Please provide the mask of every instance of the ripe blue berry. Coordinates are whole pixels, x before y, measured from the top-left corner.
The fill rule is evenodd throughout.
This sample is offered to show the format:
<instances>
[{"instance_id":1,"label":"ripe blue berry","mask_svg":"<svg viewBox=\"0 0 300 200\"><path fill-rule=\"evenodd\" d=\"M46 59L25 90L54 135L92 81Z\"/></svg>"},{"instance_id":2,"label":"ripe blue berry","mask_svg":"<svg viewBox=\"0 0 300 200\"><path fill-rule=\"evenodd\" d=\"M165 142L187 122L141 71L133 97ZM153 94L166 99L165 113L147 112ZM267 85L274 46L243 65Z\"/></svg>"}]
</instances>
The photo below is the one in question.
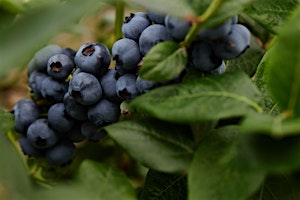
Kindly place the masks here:
<instances>
[{"instance_id":1,"label":"ripe blue berry","mask_svg":"<svg viewBox=\"0 0 300 200\"><path fill-rule=\"evenodd\" d=\"M233 26L232 24L232 28L231 32L220 41L216 42L213 47L214 49L215 54L224 59L233 59L238 57L249 47L251 38L251 34L249 30L244 25L238 24L234 24Z\"/></svg>"},{"instance_id":2,"label":"ripe blue berry","mask_svg":"<svg viewBox=\"0 0 300 200\"><path fill-rule=\"evenodd\" d=\"M49 122L56 131L61 132L66 132L70 130L74 125L75 124L75 120L68 115L65 110L65 107L63 103L58 103L51 106L48 111L48 120Z\"/></svg>"},{"instance_id":3,"label":"ripe blue berry","mask_svg":"<svg viewBox=\"0 0 300 200\"><path fill-rule=\"evenodd\" d=\"M116 66L123 68L126 70L132 70L137 68L137 66L141 59L141 57L138 44L133 40L132 39L124 38L116 41L112 47L112 53L113 59L115 62Z\"/></svg>"},{"instance_id":4,"label":"ripe blue berry","mask_svg":"<svg viewBox=\"0 0 300 200\"><path fill-rule=\"evenodd\" d=\"M21 149L24 155L26 155L30 157L32 156L35 157L39 157L43 156L44 152L43 150L36 148L32 145L30 141L26 136L22 136L18 141Z\"/></svg>"},{"instance_id":5,"label":"ripe blue berry","mask_svg":"<svg viewBox=\"0 0 300 200\"><path fill-rule=\"evenodd\" d=\"M174 38L178 41L183 41L185 37L190 29L191 25L192 24L182 19L174 17L167 15L165 19L165 25L168 31L169 31L173 38Z\"/></svg>"},{"instance_id":6,"label":"ripe blue berry","mask_svg":"<svg viewBox=\"0 0 300 200\"><path fill-rule=\"evenodd\" d=\"M138 76L136 80L136 86L139 92L141 93L145 93L158 86L159 83L157 82L152 81L143 79L139 76Z\"/></svg>"},{"instance_id":7,"label":"ripe blue berry","mask_svg":"<svg viewBox=\"0 0 300 200\"><path fill-rule=\"evenodd\" d=\"M41 72L35 71L34 71L29 75L29 79L28 84L31 89L31 91L35 97L36 98L42 98L41 90L42 88L42 82L49 76L46 74Z\"/></svg>"},{"instance_id":8,"label":"ripe blue berry","mask_svg":"<svg viewBox=\"0 0 300 200\"><path fill-rule=\"evenodd\" d=\"M172 40L172 36L171 35L165 26L158 24L154 24L149 26L142 32L142 33L139 39L139 43L140 51L142 55L146 55L151 48L158 43L162 42L163 41Z\"/></svg>"},{"instance_id":9,"label":"ripe blue berry","mask_svg":"<svg viewBox=\"0 0 300 200\"><path fill-rule=\"evenodd\" d=\"M72 142L68 140L63 140L65 141L61 141L57 144L51 148L46 151L45 156L49 164L56 166L65 166L70 164L74 158L75 154L75 150L76 150L75 146Z\"/></svg>"},{"instance_id":10,"label":"ripe blue berry","mask_svg":"<svg viewBox=\"0 0 300 200\"><path fill-rule=\"evenodd\" d=\"M216 27L204 29L200 30L198 34L199 39L204 40L216 40L224 37L230 32L232 27L233 19L229 19L220 25Z\"/></svg>"},{"instance_id":11,"label":"ripe blue berry","mask_svg":"<svg viewBox=\"0 0 300 200\"><path fill-rule=\"evenodd\" d=\"M32 145L36 148L41 149L45 149L53 146L57 143L58 139L57 134L53 128L51 126L47 119L43 118L39 119L38 119L29 126L27 132L27 136Z\"/></svg>"},{"instance_id":12,"label":"ripe blue berry","mask_svg":"<svg viewBox=\"0 0 300 200\"><path fill-rule=\"evenodd\" d=\"M136 76L132 74L125 74L118 79L116 83L116 90L117 94L121 99L126 100L128 101L133 99L139 95L140 95L140 93L137 88L136 85Z\"/></svg>"},{"instance_id":13,"label":"ripe blue berry","mask_svg":"<svg viewBox=\"0 0 300 200\"><path fill-rule=\"evenodd\" d=\"M64 95L68 90L68 83L67 83L63 81L58 81L52 78L52 77L48 77L43 80L41 89L41 93L43 97L44 98L51 103L62 102L63 100Z\"/></svg>"},{"instance_id":14,"label":"ripe blue berry","mask_svg":"<svg viewBox=\"0 0 300 200\"><path fill-rule=\"evenodd\" d=\"M74 68L73 62L67 55L63 54L57 54L49 58L47 66L47 71L48 75L58 80L64 80L70 75Z\"/></svg>"},{"instance_id":15,"label":"ripe blue berry","mask_svg":"<svg viewBox=\"0 0 300 200\"><path fill-rule=\"evenodd\" d=\"M86 122L82 123L81 128L82 135L83 135L90 141L97 142L103 138L107 135L107 132L105 130L101 129L100 130L100 126L97 126L93 123L89 121L84 121Z\"/></svg>"},{"instance_id":16,"label":"ripe blue berry","mask_svg":"<svg viewBox=\"0 0 300 200\"><path fill-rule=\"evenodd\" d=\"M82 72L85 72L90 73L97 77L101 77L107 71L110 64L110 53L107 47L103 44L94 42L95 43L87 43L81 46L77 52L74 58L76 65L80 68Z\"/></svg>"},{"instance_id":17,"label":"ripe blue berry","mask_svg":"<svg viewBox=\"0 0 300 200\"><path fill-rule=\"evenodd\" d=\"M29 125L38 119L39 115L39 111L37 106L33 100L29 99L22 99L15 104L13 108L15 125L15 130L20 133L25 134Z\"/></svg>"},{"instance_id":18,"label":"ripe blue berry","mask_svg":"<svg viewBox=\"0 0 300 200\"><path fill-rule=\"evenodd\" d=\"M69 83L69 87L68 91L70 96L72 96L75 100L77 102L83 105L90 105L94 104L100 100L102 96L102 88L97 78L91 74L84 72L80 72L73 76Z\"/></svg>"},{"instance_id":19,"label":"ripe blue berry","mask_svg":"<svg viewBox=\"0 0 300 200\"><path fill-rule=\"evenodd\" d=\"M97 126L103 125L110 124L114 122L118 121L120 114L120 109L119 104L116 104L105 99L102 99L96 104L90 107L88 111L88 119Z\"/></svg>"},{"instance_id":20,"label":"ripe blue berry","mask_svg":"<svg viewBox=\"0 0 300 200\"><path fill-rule=\"evenodd\" d=\"M165 19L166 15L161 13L156 12L151 10L147 10L147 15L150 20L156 24L162 24L162 26L165 22Z\"/></svg>"},{"instance_id":21,"label":"ripe blue berry","mask_svg":"<svg viewBox=\"0 0 300 200\"><path fill-rule=\"evenodd\" d=\"M148 19L146 14L142 12L137 12L139 13L131 13L130 16L127 16L126 15L125 20L122 26L122 32L125 37L131 39L138 41L141 34L151 23L152 22Z\"/></svg>"},{"instance_id":22,"label":"ripe blue berry","mask_svg":"<svg viewBox=\"0 0 300 200\"><path fill-rule=\"evenodd\" d=\"M116 88L116 83L119 76L118 72L114 69L109 69L109 71L102 77L100 81L103 91L105 99L107 99L113 102L118 104L121 103L122 99L117 95Z\"/></svg>"},{"instance_id":23,"label":"ripe blue berry","mask_svg":"<svg viewBox=\"0 0 300 200\"><path fill-rule=\"evenodd\" d=\"M86 120L87 118L87 113L88 107L78 103L75 100L69 93L66 93L64 97L63 104L64 102L65 109L67 114L71 117L77 120Z\"/></svg>"}]
</instances>

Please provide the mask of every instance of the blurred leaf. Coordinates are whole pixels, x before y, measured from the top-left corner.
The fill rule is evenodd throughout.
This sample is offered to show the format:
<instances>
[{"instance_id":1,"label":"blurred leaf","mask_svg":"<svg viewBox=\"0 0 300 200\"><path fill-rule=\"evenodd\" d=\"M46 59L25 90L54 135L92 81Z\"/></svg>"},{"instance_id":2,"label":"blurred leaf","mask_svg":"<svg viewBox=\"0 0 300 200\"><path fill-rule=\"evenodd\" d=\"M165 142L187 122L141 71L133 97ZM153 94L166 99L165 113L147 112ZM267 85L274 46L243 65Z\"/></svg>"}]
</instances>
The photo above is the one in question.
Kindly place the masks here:
<instances>
[{"instance_id":1,"label":"blurred leaf","mask_svg":"<svg viewBox=\"0 0 300 200\"><path fill-rule=\"evenodd\" d=\"M296 116L300 116L300 81L299 77L300 71L300 42L299 38L300 30L300 5L298 8L290 19L280 31L278 37L269 53L269 58L267 61L267 81L268 87L272 96L277 100L280 107L288 112L292 115Z\"/></svg>"},{"instance_id":2,"label":"blurred leaf","mask_svg":"<svg viewBox=\"0 0 300 200\"><path fill-rule=\"evenodd\" d=\"M183 71L186 66L187 62L187 53L185 49L180 47L179 43L174 42L166 41L168 42L163 42L156 45L149 51L146 56L140 69L140 75L142 79L156 81L158 82L163 81L167 81L177 77Z\"/></svg>"},{"instance_id":3,"label":"blurred leaf","mask_svg":"<svg viewBox=\"0 0 300 200\"><path fill-rule=\"evenodd\" d=\"M160 119L173 122L186 123L190 123L209 120L218 120L222 118L236 117L246 115L253 111L262 112L262 108L257 104L260 100L260 93L248 76L241 72L237 72L233 73L226 73L221 75L195 79L184 83L157 88L134 99L131 104L140 111Z\"/></svg>"},{"instance_id":4,"label":"blurred leaf","mask_svg":"<svg viewBox=\"0 0 300 200\"><path fill-rule=\"evenodd\" d=\"M265 28L271 32L275 34L277 33L279 29L285 22L288 17L295 8L296 8L300 1L298 0L253 0L252 4L245 9L245 13L247 14L255 20Z\"/></svg>"},{"instance_id":5,"label":"blurred leaf","mask_svg":"<svg viewBox=\"0 0 300 200\"><path fill-rule=\"evenodd\" d=\"M241 70L243 71L251 77L255 74L257 67L259 64L263 56L264 52L260 49L251 48L251 47L244 52L239 58L233 59L228 61L227 66L227 71L237 71Z\"/></svg>"},{"instance_id":6,"label":"blurred leaf","mask_svg":"<svg viewBox=\"0 0 300 200\"><path fill-rule=\"evenodd\" d=\"M160 13L166 13L175 16L181 17L194 15L194 12L192 8L187 2L186 0L171 0L173 1L165 0L150 0L152 1L146 0L123 0L130 5L135 5L143 8L148 9L159 12Z\"/></svg>"},{"instance_id":7,"label":"blurred leaf","mask_svg":"<svg viewBox=\"0 0 300 200\"><path fill-rule=\"evenodd\" d=\"M0 53L1 57L0 62L0 78L8 74L11 69L18 67L24 67L37 50L47 43L53 36L63 31L65 31L75 23L82 17L87 14L90 14L103 8L107 5L97 0L87 0L83 2L79 0L70 0L66 2L54 3L49 3L36 9L28 9L24 15L14 22L14 24L0 33Z\"/></svg>"},{"instance_id":8,"label":"blurred leaf","mask_svg":"<svg viewBox=\"0 0 300 200\"><path fill-rule=\"evenodd\" d=\"M150 169L146 177L146 181L143 189L141 195L140 200L151 200L155 199L164 200L183 200L187 198L187 177L182 175L169 174L156 171Z\"/></svg>"},{"instance_id":9,"label":"blurred leaf","mask_svg":"<svg viewBox=\"0 0 300 200\"><path fill-rule=\"evenodd\" d=\"M137 199L133 188L123 172L116 169L111 168L103 164L87 160L81 164L79 169L77 177L77 181L83 184L83 186L88 193L90 193L91 199L97 199L102 200L100 199L111 200L121 199L132 200Z\"/></svg>"},{"instance_id":10,"label":"blurred leaf","mask_svg":"<svg viewBox=\"0 0 300 200\"><path fill-rule=\"evenodd\" d=\"M23 12L25 8L24 9L24 4L25 4L23 0L1 0L0 3L0 8L2 8L4 10L9 11L9 12L14 14L18 14Z\"/></svg>"},{"instance_id":11,"label":"blurred leaf","mask_svg":"<svg viewBox=\"0 0 300 200\"><path fill-rule=\"evenodd\" d=\"M215 131L214 131L204 139L197 150L188 173L189 199L191 200L198 199L221 200L230 200L228 199L241 200L246 199L259 188L265 176L264 172L254 169L240 156L240 151L238 143L239 133L237 128L233 126L229 126Z\"/></svg>"},{"instance_id":12,"label":"blurred leaf","mask_svg":"<svg viewBox=\"0 0 300 200\"><path fill-rule=\"evenodd\" d=\"M273 100L270 95L268 90L268 86L266 80L267 75L268 71L266 68L267 66L267 62L269 58L269 52L267 51L264 55L264 56L258 66L257 69L254 79L254 81L257 86L261 92L263 99L263 106L264 112L274 115L276 115L280 113L280 110L276 103Z\"/></svg>"},{"instance_id":13,"label":"blurred leaf","mask_svg":"<svg viewBox=\"0 0 300 200\"><path fill-rule=\"evenodd\" d=\"M300 118L292 118L284 119L280 116L274 117L273 116L260 114L261 115L258 114L254 115L250 115L245 118L241 123L241 130L246 133L249 134L257 133L258 134L266 134L271 135L274 137L281 138L285 136L299 135L300 133Z\"/></svg>"},{"instance_id":14,"label":"blurred leaf","mask_svg":"<svg viewBox=\"0 0 300 200\"><path fill-rule=\"evenodd\" d=\"M11 129L13 124L12 118L11 114L9 114L1 110L0 111L0 159L0 191L4 190L4 198L8 200L13 199L26 199L31 192L31 182L27 170L21 157L17 150L13 144L10 140L7 135L7 131ZM2 198L2 194L0 194L1 199Z\"/></svg>"},{"instance_id":15,"label":"blurred leaf","mask_svg":"<svg viewBox=\"0 0 300 200\"><path fill-rule=\"evenodd\" d=\"M105 128L110 136L136 160L147 167L164 172L186 172L191 160L193 153L193 143L191 134L188 126L183 126L164 122L156 120L144 119L146 120L134 121L124 121L108 126Z\"/></svg>"},{"instance_id":16,"label":"blurred leaf","mask_svg":"<svg viewBox=\"0 0 300 200\"><path fill-rule=\"evenodd\" d=\"M300 169L300 136L293 136L281 138L275 138L269 135L262 133L260 134L255 134L243 135L241 142L241 146L244 146L242 151L246 153L244 158L248 160L247 162L257 169L263 170L269 173L289 173Z\"/></svg>"}]
</instances>

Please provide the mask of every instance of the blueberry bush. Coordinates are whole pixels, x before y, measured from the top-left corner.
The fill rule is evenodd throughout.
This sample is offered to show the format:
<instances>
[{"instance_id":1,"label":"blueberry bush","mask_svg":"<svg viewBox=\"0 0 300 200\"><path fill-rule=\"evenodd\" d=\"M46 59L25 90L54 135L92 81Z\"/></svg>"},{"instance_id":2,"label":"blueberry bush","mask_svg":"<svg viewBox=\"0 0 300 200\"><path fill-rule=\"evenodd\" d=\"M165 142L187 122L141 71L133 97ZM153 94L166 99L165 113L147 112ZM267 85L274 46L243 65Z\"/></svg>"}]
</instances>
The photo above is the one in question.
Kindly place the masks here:
<instances>
[{"instance_id":1,"label":"blueberry bush","mask_svg":"<svg viewBox=\"0 0 300 200\"><path fill-rule=\"evenodd\" d=\"M43 1L1 0L0 5L0 95L3 102L7 88L13 88L15 79L25 79L27 94L14 102L13 106L0 105L0 200L68 199L79 200L88 199L161 200L296 200L300 199L300 61L300 9L299 0L132 0L87 0ZM75 26L88 16L97 22L96 27L102 34L92 41L88 37L77 47L51 42L56 35L66 32L85 35L84 31L78 33ZM97 13L113 13L113 20L104 21L104 17L97 18Z\"/></svg>"}]
</instances>

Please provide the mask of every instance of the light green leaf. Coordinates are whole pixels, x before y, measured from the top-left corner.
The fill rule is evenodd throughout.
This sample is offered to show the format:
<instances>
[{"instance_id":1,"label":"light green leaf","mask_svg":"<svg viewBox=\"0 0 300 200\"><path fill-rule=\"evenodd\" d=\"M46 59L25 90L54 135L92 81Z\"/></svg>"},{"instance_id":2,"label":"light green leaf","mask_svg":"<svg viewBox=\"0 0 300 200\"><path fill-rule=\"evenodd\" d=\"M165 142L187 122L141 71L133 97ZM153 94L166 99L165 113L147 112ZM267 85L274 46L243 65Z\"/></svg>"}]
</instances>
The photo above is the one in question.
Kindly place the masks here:
<instances>
[{"instance_id":1,"label":"light green leaf","mask_svg":"<svg viewBox=\"0 0 300 200\"><path fill-rule=\"evenodd\" d=\"M134 190L132 186L123 172L93 161L85 160L81 165L78 172L76 181L82 184L83 186L88 192L93 199L98 199L113 200L120 199L133 200L137 199Z\"/></svg>"},{"instance_id":2,"label":"light green leaf","mask_svg":"<svg viewBox=\"0 0 300 200\"><path fill-rule=\"evenodd\" d=\"M275 34L279 31L280 27L284 24L286 20L293 10L296 8L300 1L298 0L253 0L253 3L245 9L245 13L247 14L255 20L266 29Z\"/></svg>"},{"instance_id":3,"label":"light green leaf","mask_svg":"<svg viewBox=\"0 0 300 200\"><path fill-rule=\"evenodd\" d=\"M164 172L186 172L191 160L193 153L193 142L189 127L164 122L156 120L144 119L146 120L134 121L124 121L105 127L109 135L137 161L149 168Z\"/></svg>"},{"instance_id":4,"label":"light green leaf","mask_svg":"<svg viewBox=\"0 0 300 200\"><path fill-rule=\"evenodd\" d=\"M295 13L280 31L278 37L269 53L269 58L267 61L267 83L271 94L278 103L279 106L285 111L291 115L298 116L300 115L300 81L299 77L300 71L300 42L299 38L300 30L300 5Z\"/></svg>"},{"instance_id":5,"label":"light green leaf","mask_svg":"<svg viewBox=\"0 0 300 200\"><path fill-rule=\"evenodd\" d=\"M183 71L186 66L187 62L187 53L185 48L181 48L179 44L175 42L167 41L168 42L163 42L156 45L150 50L146 56L140 69L140 77L146 80L158 81L156 82L163 81L167 81L177 77Z\"/></svg>"},{"instance_id":6,"label":"light green leaf","mask_svg":"<svg viewBox=\"0 0 300 200\"><path fill-rule=\"evenodd\" d=\"M143 112L160 119L173 122L188 123L210 120L218 120L224 118L243 116L253 112L262 112L262 108L257 104L260 100L260 93L248 76L241 72L234 73L226 73L221 75L195 79L180 84L172 85L155 89L134 99L131 104L141 112Z\"/></svg>"},{"instance_id":7,"label":"light green leaf","mask_svg":"<svg viewBox=\"0 0 300 200\"><path fill-rule=\"evenodd\" d=\"M156 171L152 170L149 170L148 175L147 173L145 184L140 197L140 200L151 200L155 199L164 200L182 200L187 198L187 177L183 175L169 174Z\"/></svg>"},{"instance_id":8,"label":"light green leaf","mask_svg":"<svg viewBox=\"0 0 300 200\"><path fill-rule=\"evenodd\" d=\"M261 184L265 176L264 172L252 168L240 155L240 149L238 143L239 133L237 128L228 126L228 127L214 131L203 140L196 152L188 174L188 182L189 200L199 199L220 200L244 200L255 192Z\"/></svg>"},{"instance_id":9,"label":"light green leaf","mask_svg":"<svg viewBox=\"0 0 300 200\"><path fill-rule=\"evenodd\" d=\"M194 15L194 11L193 10L187 2L186 0L171 0L173 1L165 0L150 0L152 1L146 0L126 0L124 1L130 5L135 5L141 7L145 9L148 9L159 12L160 13L167 13L171 15L181 17Z\"/></svg>"},{"instance_id":10,"label":"light green leaf","mask_svg":"<svg viewBox=\"0 0 300 200\"><path fill-rule=\"evenodd\" d=\"M35 52L43 46L55 35L63 31L65 31L73 25L86 14L89 14L98 11L107 5L96 0L88 0L83 2L79 0L71 0L66 2L52 3L48 3L44 6L40 6L35 9L28 9L24 15L16 20L13 25L0 32L0 53L1 57L0 62L0 77L3 77L9 73L12 68L21 67L25 67Z\"/></svg>"}]
</instances>

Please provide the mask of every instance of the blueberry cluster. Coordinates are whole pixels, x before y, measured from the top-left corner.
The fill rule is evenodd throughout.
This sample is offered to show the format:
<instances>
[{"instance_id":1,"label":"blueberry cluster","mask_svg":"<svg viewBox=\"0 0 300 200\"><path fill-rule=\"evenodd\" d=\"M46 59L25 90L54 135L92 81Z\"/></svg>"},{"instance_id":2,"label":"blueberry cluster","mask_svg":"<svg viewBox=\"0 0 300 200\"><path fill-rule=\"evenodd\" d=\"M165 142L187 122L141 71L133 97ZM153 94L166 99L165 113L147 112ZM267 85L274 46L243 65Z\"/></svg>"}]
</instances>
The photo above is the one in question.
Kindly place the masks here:
<instances>
[{"instance_id":1,"label":"blueberry cluster","mask_svg":"<svg viewBox=\"0 0 300 200\"><path fill-rule=\"evenodd\" d=\"M31 98L23 99L16 103L13 109L16 132L21 134L19 141L20 147L25 155L45 158L51 165L63 166L68 164L72 161L75 154L75 143L80 142L86 139L97 142L106 135L102 127L118 121L120 116L120 104L124 101L130 101L136 97L152 89L163 85L181 82L182 74L176 78L165 82L156 82L142 79L139 75L139 68L150 49L157 44L164 41L182 42L191 27L191 23L171 16L159 14L151 11L132 13L125 18L122 28L123 37L114 43L110 52L104 44L97 42L83 44L77 51L70 48L63 48L57 45L49 45L37 51L28 65L28 76ZM223 73L226 69L225 60L233 59L241 55L249 45L251 34L245 26L237 23L237 16L216 27L199 31L197 38L188 49L188 63L186 70L198 70L204 73L217 74ZM115 66L110 69L112 57Z\"/></svg>"}]
</instances>

